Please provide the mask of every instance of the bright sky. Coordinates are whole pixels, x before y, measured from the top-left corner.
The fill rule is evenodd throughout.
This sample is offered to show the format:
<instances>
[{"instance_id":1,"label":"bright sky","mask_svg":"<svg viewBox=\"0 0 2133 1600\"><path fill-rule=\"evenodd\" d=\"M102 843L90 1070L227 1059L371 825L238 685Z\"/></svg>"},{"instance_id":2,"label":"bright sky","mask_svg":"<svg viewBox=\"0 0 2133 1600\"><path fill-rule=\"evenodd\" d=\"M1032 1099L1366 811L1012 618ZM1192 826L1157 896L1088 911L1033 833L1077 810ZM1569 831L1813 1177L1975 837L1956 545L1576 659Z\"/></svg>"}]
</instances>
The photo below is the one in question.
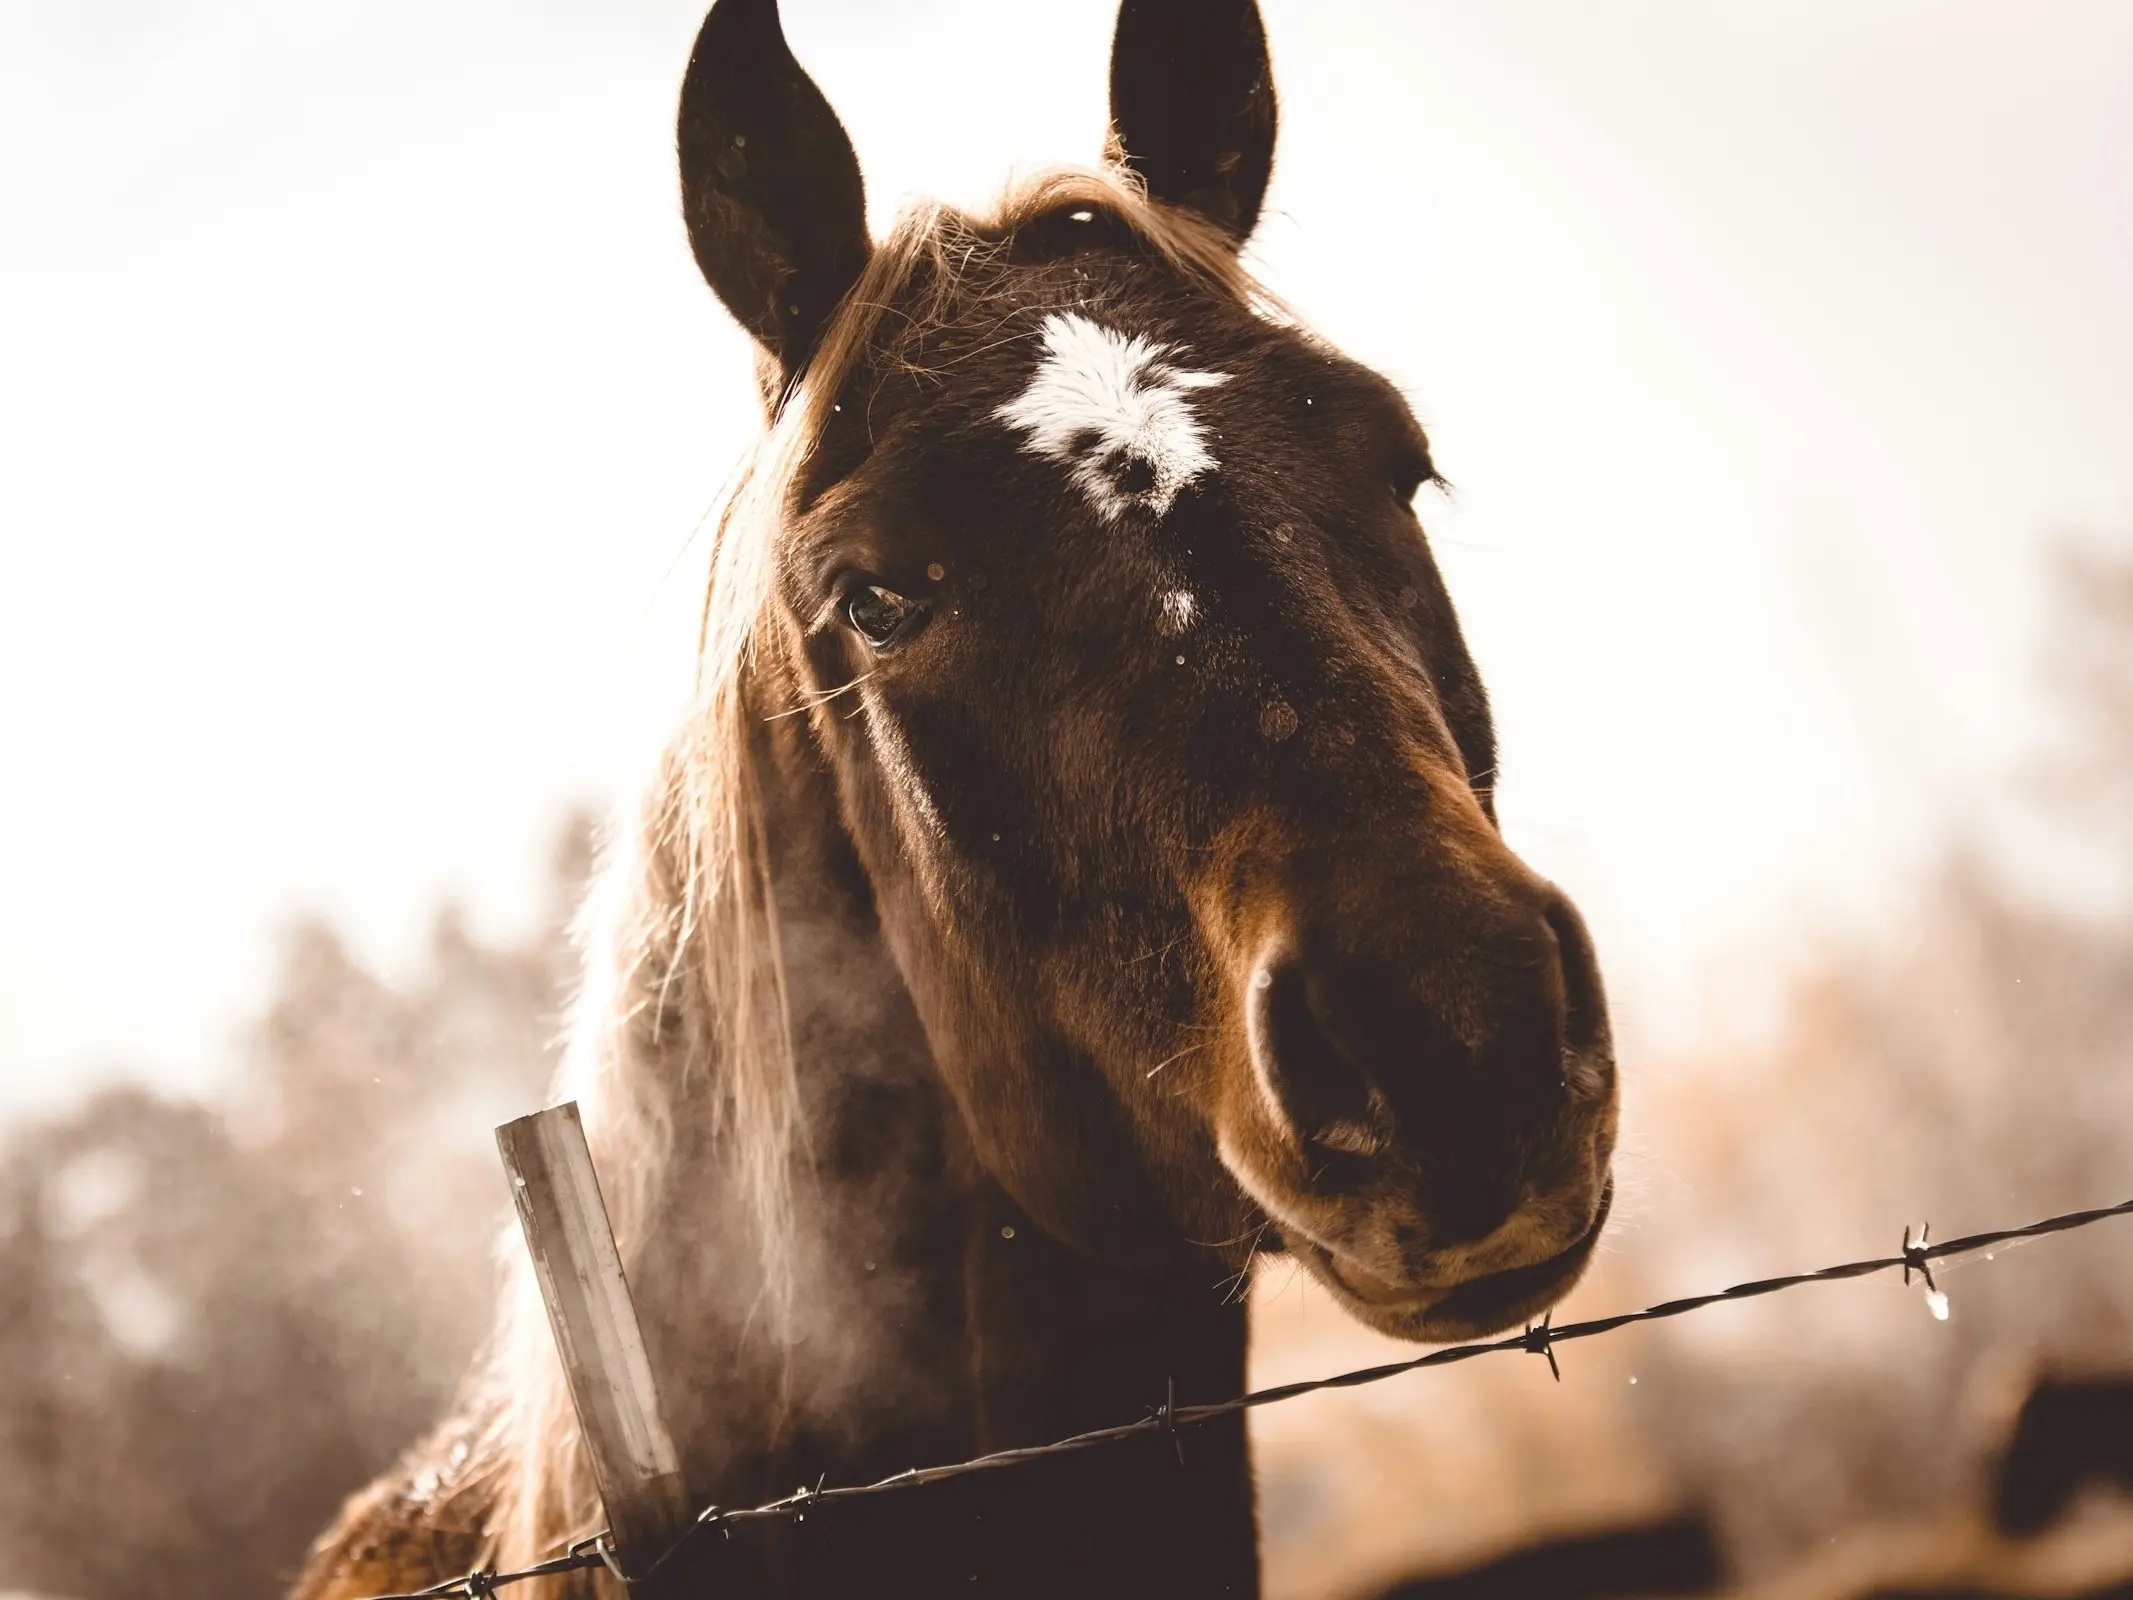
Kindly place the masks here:
<instances>
[{"instance_id":1,"label":"bright sky","mask_svg":"<svg viewBox=\"0 0 2133 1600\"><path fill-rule=\"evenodd\" d=\"M442 893L501 931L529 916L560 809L614 793L642 765L683 688L702 516L752 425L745 348L691 268L673 206L670 106L699 12L693 0L0 0L0 1117L65 1102L118 1071L203 1087L228 1068L232 1033L263 996L277 926L323 907L387 967L410 958ZM1740 952L1873 904L2025 749L2044 537L2133 534L2133 9L2117 0L1521 0L1271 0L1267 7L1286 125L1259 261L1278 292L1413 396L1460 497L1425 511L1500 713L1510 835L1587 906L1632 1040L1675 1037L1742 995ZM785 0L790 36L856 138L879 223L906 193L981 201L1007 171L1093 158L1103 125L1108 0Z\"/></svg>"}]
</instances>

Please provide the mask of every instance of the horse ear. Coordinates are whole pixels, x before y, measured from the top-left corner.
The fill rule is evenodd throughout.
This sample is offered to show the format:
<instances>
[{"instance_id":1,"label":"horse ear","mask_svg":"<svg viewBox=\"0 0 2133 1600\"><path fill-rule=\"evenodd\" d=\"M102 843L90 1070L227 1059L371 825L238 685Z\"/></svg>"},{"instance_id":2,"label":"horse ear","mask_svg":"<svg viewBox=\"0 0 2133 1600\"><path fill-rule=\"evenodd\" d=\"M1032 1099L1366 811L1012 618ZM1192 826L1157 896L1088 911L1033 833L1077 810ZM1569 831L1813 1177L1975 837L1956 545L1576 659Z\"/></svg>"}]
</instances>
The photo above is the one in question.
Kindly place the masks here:
<instances>
[{"instance_id":1,"label":"horse ear","mask_svg":"<svg viewBox=\"0 0 2133 1600\"><path fill-rule=\"evenodd\" d=\"M1272 166L1277 110L1264 29L1255 0L1122 0L1114 40L1110 72L1111 126L1125 164L1142 178L1152 199L1197 210L1242 242L1256 223Z\"/></svg>"},{"instance_id":2,"label":"horse ear","mask_svg":"<svg viewBox=\"0 0 2133 1600\"><path fill-rule=\"evenodd\" d=\"M779 361L788 380L804 366L833 310L857 280L869 256L862 177L850 141L831 107L789 51L774 0L716 0L698 34L681 92L677 136L684 217L692 250L703 275L738 321Z\"/></svg>"}]
</instances>

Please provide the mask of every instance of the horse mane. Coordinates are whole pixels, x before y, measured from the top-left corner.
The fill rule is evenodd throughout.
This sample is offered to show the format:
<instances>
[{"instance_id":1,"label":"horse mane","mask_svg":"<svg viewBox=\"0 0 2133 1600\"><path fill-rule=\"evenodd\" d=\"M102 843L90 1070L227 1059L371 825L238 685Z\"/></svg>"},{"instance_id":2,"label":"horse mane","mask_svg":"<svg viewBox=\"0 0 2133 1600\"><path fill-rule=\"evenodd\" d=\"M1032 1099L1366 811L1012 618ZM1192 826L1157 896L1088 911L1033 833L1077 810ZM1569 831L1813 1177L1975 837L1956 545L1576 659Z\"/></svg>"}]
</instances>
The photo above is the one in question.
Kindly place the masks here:
<instances>
[{"instance_id":1,"label":"horse mane","mask_svg":"<svg viewBox=\"0 0 2133 1600\"><path fill-rule=\"evenodd\" d=\"M1115 158L1103 170L1056 170L1011 188L990 217L977 218L931 201L905 211L827 325L814 358L781 395L766 381L768 428L744 458L715 518L692 707L640 799L613 822L577 930L585 964L554 1097L579 1101L625 1266L634 1265L677 1167L677 1129L711 1144L738 1190L761 1260L764 1289L753 1315L781 1336L792 1304L796 1186L806 1167L806 1137L746 694L750 672L766 643L776 542L791 518L796 487L841 391L873 360L894 360L951 312L957 288L1002 258L1022 224L1073 206L1105 207L1186 279L1263 315L1287 317L1238 261L1235 241L1196 215L1156 205ZM601 1512L533 1274L513 1228L501 1242L504 1283L497 1324L464 1398L477 1427L452 1433L451 1469L434 1493L440 1510L458 1501L486 1527L489 1557L516 1566L598 1529Z\"/></svg>"}]
</instances>

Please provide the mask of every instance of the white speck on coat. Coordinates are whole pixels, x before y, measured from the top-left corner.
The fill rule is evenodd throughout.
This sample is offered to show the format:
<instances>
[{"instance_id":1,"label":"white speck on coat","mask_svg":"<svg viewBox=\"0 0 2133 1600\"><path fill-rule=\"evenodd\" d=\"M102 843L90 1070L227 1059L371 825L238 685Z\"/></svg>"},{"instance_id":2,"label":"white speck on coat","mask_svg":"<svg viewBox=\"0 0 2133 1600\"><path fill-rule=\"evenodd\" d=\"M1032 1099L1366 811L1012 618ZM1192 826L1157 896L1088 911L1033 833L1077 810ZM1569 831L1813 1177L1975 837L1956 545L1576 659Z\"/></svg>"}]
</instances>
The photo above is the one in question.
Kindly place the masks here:
<instances>
[{"instance_id":1,"label":"white speck on coat","mask_svg":"<svg viewBox=\"0 0 2133 1600\"><path fill-rule=\"evenodd\" d=\"M1184 589L1175 589L1165 593L1161 602L1161 626L1164 633L1172 636L1183 633L1193 623L1197 607L1195 595Z\"/></svg>"}]
</instances>

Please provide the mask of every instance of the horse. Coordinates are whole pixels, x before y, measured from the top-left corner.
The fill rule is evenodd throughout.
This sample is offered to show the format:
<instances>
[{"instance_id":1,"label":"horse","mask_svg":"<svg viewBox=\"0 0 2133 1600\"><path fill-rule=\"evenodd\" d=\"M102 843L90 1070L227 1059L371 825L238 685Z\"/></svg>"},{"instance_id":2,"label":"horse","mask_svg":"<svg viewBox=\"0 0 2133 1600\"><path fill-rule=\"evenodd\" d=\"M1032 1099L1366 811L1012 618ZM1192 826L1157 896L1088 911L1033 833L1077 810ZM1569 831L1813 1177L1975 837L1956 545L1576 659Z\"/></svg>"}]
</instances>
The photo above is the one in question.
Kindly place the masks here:
<instances>
[{"instance_id":1,"label":"horse","mask_svg":"<svg viewBox=\"0 0 2133 1600\"><path fill-rule=\"evenodd\" d=\"M921 203L871 239L858 160L834 112L788 48L774 0L717 0L700 28L680 96L677 139L685 229L702 276L757 344L766 423L713 526L695 698L640 798L621 813L582 919L586 966L558 1090L580 1102L692 1497L730 1507L1068 1435L1242 1392L1253 1258L1284 1251L1361 1323L1409 1341L1473 1338L1537 1317L1578 1279L1609 1213L1617 1086L1601 975L1579 912L1502 839L1490 708L1412 502L1438 476L1424 432L1392 383L1315 337L1241 263L1272 172L1277 110L1264 27L1253 0L1124 0L1112 42L1109 143L1099 164L1021 182L987 216ZM1250 1596L1259 1586L1255 1507L1243 1418L699 1536L666 1569L678 1592ZM298 1600L342 1600L547 1556L602 1522L530 1272L510 1266L496 1330L451 1418L345 1510L313 1549ZM584 1573L545 1582L554 1596L615 1592Z\"/></svg>"}]
</instances>

